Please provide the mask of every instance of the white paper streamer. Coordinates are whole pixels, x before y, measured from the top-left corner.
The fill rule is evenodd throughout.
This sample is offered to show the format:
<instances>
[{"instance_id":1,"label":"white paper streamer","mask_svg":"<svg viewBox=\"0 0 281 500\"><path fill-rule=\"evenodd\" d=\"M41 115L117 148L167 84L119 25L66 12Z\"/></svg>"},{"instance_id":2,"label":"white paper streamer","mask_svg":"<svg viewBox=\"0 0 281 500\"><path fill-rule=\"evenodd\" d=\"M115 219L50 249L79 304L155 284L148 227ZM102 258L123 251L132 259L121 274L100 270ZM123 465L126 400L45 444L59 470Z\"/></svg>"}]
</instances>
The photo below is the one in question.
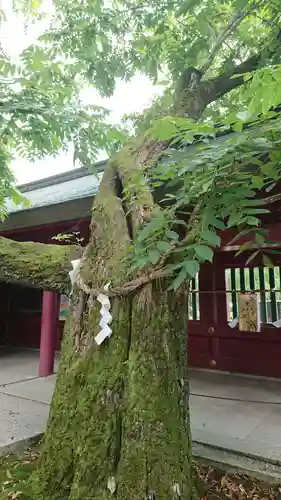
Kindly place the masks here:
<instances>
[{"instance_id":1,"label":"white paper streamer","mask_svg":"<svg viewBox=\"0 0 281 500\"><path fill-rule=\"evenodd\" d=\"M79 275L79 274L81 259L77 259L72 261L71 262L73 270L69 271L70 281L71 279L72 288L73 290L73 286L76 281L77 283L77 279Z\"/></svg>"},{"instance_id":2,"label":"white paper streamer","mask_svg":"<svg viewBox=\"0 0 281 500\"><path fill-rule=\"evenodd\" d=\"M228 326L231 328L235 328L237 326L239 319L238 321L238 317L235 318L230 321L229 320Z\"/></svg>"},{"instance_id":3,"label":"white paper streamer","mask_svg":"<svg viewBox=\"0 0 281 500\"><path fill-rule=\"evenodd\" d=\"M100 310L101 318L99 324L101 330L95 338L95 342L99 345L108 337L110 337L112 333L112 329L109 326L112 320L112 316L109 311L110 311L111 305L109 298L106 294L100 293L97 297L98 302L102 305ZM71 260L72 269L69 273L70 278L72 286L71 295L72 293L74 284L76 283L79 284L80 288L90 294L89 288L84 284L80 274L81 259L77 259L72 261ZM110 283L109 283L104 286L104 291L107 292L109 287Z\"/></svg>"},{"instance_id":4,"label":"white paper streamer","mask_svg":"<svg viewBox=\"0 0 281 500\"><path fill-rule=\"evenodd\" d=\"M274 327L275 326L276 328L280 328L281 326L281 319L278 320L272 323Z\"/></svg>"},{"instance_id":5,"label":"white paper streamer","mask_svg":"<svg viewBox=\"0 0 281 500\"><path fill-rule=\"evenodd\" d=\"M112 333L112 330L109 325L112 321L112 317L109 311L110 311L111 305L110 301L107 295L101 293L97 296L97 300L101 303L100 315L101 313L101 319L99 323L101 329L97 336L95 338L95 342L99 345L108 337L110 337ZM104 288L105 291L109 291L108 290L110 283L108 283Z\"/></svg>"}]
</instances>

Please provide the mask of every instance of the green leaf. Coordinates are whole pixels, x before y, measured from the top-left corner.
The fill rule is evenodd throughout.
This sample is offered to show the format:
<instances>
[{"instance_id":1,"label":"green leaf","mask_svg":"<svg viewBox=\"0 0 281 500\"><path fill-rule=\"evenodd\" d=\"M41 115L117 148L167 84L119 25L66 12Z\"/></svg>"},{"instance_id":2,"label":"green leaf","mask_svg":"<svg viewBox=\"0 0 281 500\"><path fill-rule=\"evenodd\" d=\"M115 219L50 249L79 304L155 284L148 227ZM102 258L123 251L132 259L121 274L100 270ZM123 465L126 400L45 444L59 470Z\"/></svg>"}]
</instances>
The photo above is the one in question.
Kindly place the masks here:
<instances>
[{"instance_id":1,"label":"green leaf","mask_svg":"<svg viewBox=\"0 0 281 500\"><path fill-rule=\"evenodd\" d=\"M226 227L223 221L214 217L210 217L209 219L208 217L208 222L213 226L218 229L219 229L223 230L227 228Z\"/></svg>"},{"instance_id":2,"label":"green leaf","mask_svg":"<svg viewBox=\"0 0 281 500\"><path fill-rule=\"evenodd\" d=\"M256 228L255 227L254 232L265 237L268 236L269 230L262 228Z\"/></svg>"},{"instance_id":3,"label":"green leaf","mask_svg":"<svg viewBox=\"0 0 281 500\"><path fill-rule=\"evenodd\" d=\"M248 209L247 207L246 212L246 214L257 214L257 215L270 213L270 210L266 209L258 208L256 209L252 208Z\"/></svg>"},{"instance_id":4,"label":"green leaf","mask_svg":"<svg viewBox=\"0 0 281 500\"><path fill-rule=\"evenodd\" d=\"M229 228L233 227L237 227L241 222L243 219L243 214L239 213L233 213L235 214L231 214L228 220L227 227Z\"/></svg>"},{"instance_id":5,"label":"green leaf","mask_svg":"<svg viewBox=\"0 0 281 500\"><path fill-rule=\"evenodd\" d=\"M260 245L263 245L265 241L265 239L264 235L257 233L255 234L255 238L256 242Z\"/></svg>"},{"instance_id":6,"label":"green leaf","mask_svg":"<svg viewBox=\"0 0 281 500\"><path fill-rule=\"evenodd\" d=\"M247 217L246 221L248 225L253 226L258 226L260 224L260 220L258 218L254 217Z\"/></svg>"},{"instance_id":7,"label":"green leaf","mask_svg":"<svg viewBox=\"0 0 281 500\"><path fill-rule=\"evenodd\" d=\"M27 198L23 196L17 188L13 187L10 191L10 195L15 205L17 205L21 204L26 208L30 208L31 206L31 204Z\"/></svg>"},{"instance_id":8,"label":"green leaf","mask_svg":"<svg viewBox=\"0 0 281 500\"><path fill-rule=\"evenodd\" d=\"M191 261L184 261L184 266L187 273L191 278L193 278L198 274L200 267L198 261L193 260Z\"/></svg>"},{"instance_id":9,"label":"green leaf","mask_svg":"<svg viewBox=\"0 0 281 500\"><path fill-rule=\"evenodd\" d=\"M268 177L272 179L276 179L277 173L276 168L272 162L268 163L265 164L261 166L261 169L264 174Z\"/></svg>"},{"instance_id":10,"label":"green leaf","mask_svg":"<svg viewBox=\"0 0 281 500\"><path fill-rule=\"evenodd\" d=\"M139 232L137 237L137 241L141 242L143 241L150 235L156 231L164 224L165 220L165 215L163 211L162 211L156 216L158 217L153 217L150 222L145 225Z\"/></svg>"},{"instance_id":11,"label":"green leaf","mask_svg":"<svg viewBox=\"0 0 281 500\"><path fill-rule=\"evenodd\" d=\"M270 144L270 143L266 137L256 137L252 139L253 143L258 147L262 149L269 148Z\"/></svg>"},{"instance_id":12,"label":"green leaf","mask_svg":"<svg viewBox=\"0 0 281 500\"><path fill-rule=\"evenodd\" d=\"M255 189L260 189L262 188L264 184L264 180L262 176L255 175L253 176L252 177L252 184Z\"/></svg>"},{"instance_id":13,"label":"green leaf","mask_svg":"<svg viewBox=\"0 0 281 500\"><path fill-rule=\"evenodd\" d=\"M232 127L234 131L239 132L241 132L243 129L243 122L241 121L236 121L238 122L234 123Z\"/></svg>"},{"instance_id":14,"label":"green leaf","mask_svg":"<svg viewBox=\"0 0 281 500\"><path fill-rule=\"evenodd\" d=\"M281 243L275 240L266 239L265 242L266 245L275 245Z\"/></svg>"},{"instance_id":15,"label":"green leaf","mask_svg":"<svg viewBox=\"0 0 281 500\"><path fill-rule=\"evenodd\" d=\"M186 221L181 219L174 219L173 221L175 225L181 225L187 227L188 227L188 225ZM191 212L187 212L185 209L184 214L185 215L189 215L190 213Z\"/></svg>"},{"instance_id":16,"label":"green leaf","mask_svg":"<svg viewBox=\"0 0 281 500\"><path fill-rule=\"evenodd\" d=\"M263 96L262 105L262 113L265 114L267 113L272 106L272 93L270 92L264 92Z\"/></svg>"},{"instance_id":17,"label":"green leaf","mask_svg":"<svg viewBox=\"0 0 281 500\"><path fill-rule=\"evenodd\" d=\"M190 7L190 1L188 0L189 1L182 2L175 12L175 17L176 19L182 16L182 15L187 13Z\"/></svg>"},{"instance_id":18,"label":"green leaf","mask_svg":"<svg viewBox=\"0 0 281 500\"><path fill-rule=\"evenodd\" d=\"M262 254L263 262L263 263L265 267L274 268L274 265L270 258L266 254Z\"/></svg>"},{"instance_id":19,"label":"green leaf","mask_svg":"<svg viewBox=\"0 0 281 500\"><path fill-rule=\"evenodd\" d=\"M260 207L260 206L264 205L265 201L262 199L247 199L245 203L242 203L243 207L245 205L246 207L251 206L256 206Z\"/></svg>"},{"instance_id":20,"label":"green leaf","mask_svg":"<svg viewBox=\"0 0 281 500\"><path fill-rule=\"evenodd\" d=\"M167 237L168 237L173 240L178 240L179 238L179 234L176 232L171 230L166 233Z\"/></svg>"},{"instance_id":21,"label":"green leaf","mask_svg":"<svg viewBox=\"0 0 281 500\"><path fill-rule=\"evenodd\" d=\"M211 248L204 245L198 245L194 247L194 250L198 258L203 261L207 260L208 261L212 262L214 252L213 251Z\"/></svg>"},{"instance_id":22,"label":"green leaf","mask_svg":"<svg viewBox=\"0 0 281 500\"><path fill-rule=\"evenodd\" d=\"M155 249L151 250L150 250L148 254L149 260L149 261L154 265L158 262L161 257L161 255L159 251Z\"/></svg>"},{"instance_id":23,"label":"green leaf","mask_svg":"<svg viewBox=\"0 0 281 500\"><path fill-rule=\"evenodd\" d=\"M150 133L155 140L168 140L179 134L179 130L178 128L171 117L166 117L164 118L156 120L148 133Z\"/></svg>"},{"instance_id":24,"label":"green leaf","mask_svg":"<svg viewBox=\"0 0 281 500\"><path fill-rule=\"evenodd\" d=\"M164 253L169 252L171 249L171 244L166 241L159 241L161 242L157 242L157 249L160 251L158 252Z\"/></svg>"},{"instance_id":25,"label":"green leaf","mask_svg":"<svg viewBox=\"0 0 281 500\"><path fill-rule=\"evenodd\" d=\"M254 252L253 252L250 257L246 260L246 266L255 259L255 258L259 253L260 251L258 250Z\"/></svg>"},{"instance_id":26,"label":"green leaf","mask_svg":"<svg viewBox=\"0 0 281 500\"><path fill-rule=\"evenodd\" d=\"M247 111L241 111L243 112L238 112L236 115L239 120L245 121L250 120L250 119L252 115ZM245 1L244 3L246 3Z\"/></svg>"},{"instance_id":27,"label":"green leaf","mask_svg":"<svg viewBox=\"0 0 281 500\"><path fill-rule=\"evenodd\" d=\"M175 291L179 288L182 283L187 277L187 272L184 266L181 270L177 277L173 280L172 285L172 289ZM170 287L169 289L171 289Z\"/></svg>"},{"instance_id":28,"label":"green leaf","mask_svg":"<svg viewBox=\"0 0 281 500\"><path fill-rule=\"evenodd\" d=\"M142 269L150 262L148 258L148 256L145 256L147 257L137 259L137 260L130 265L128 269L128 273L131 273L137 270L138 269Z\"/></svg>"},{"instance_id":29,"label":"green leaf","mask_svg":"<svg viewBox=\"0 0 281 500\"><path fill-rule=\"evenodd\" d=\"M221 242L221 238L218 236L216 232L212 231L203 231L200 236L203 240L211 245L216 246L220 246Z\"/></svg>"},{"instance_id":30,"label":"green leaf","mask_svg":"<svg viewBox=\"0 0 281 500\"><path fill-rule=\"evenodd\" d=\"M246 242L244 244L240 245L238 250L236 251L235 256L236 257L243 253L245 251L249 249L249 248L252 244L252 242L250 241Z\"/></svg>"}]
</instances>

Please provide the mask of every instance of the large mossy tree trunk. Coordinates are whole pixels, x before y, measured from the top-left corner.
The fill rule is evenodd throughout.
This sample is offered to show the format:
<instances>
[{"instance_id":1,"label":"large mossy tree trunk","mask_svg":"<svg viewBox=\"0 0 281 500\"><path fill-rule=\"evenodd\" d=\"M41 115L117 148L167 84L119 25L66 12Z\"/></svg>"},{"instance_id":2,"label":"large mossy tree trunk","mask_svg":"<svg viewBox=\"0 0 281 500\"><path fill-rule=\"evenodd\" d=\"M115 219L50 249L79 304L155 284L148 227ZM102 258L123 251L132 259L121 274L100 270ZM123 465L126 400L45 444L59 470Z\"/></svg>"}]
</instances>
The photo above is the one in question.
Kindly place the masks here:
<instances>
[{"instance_id":1,"label":"large mossy tree trunk","mask_svg":"<svg viewBox=\"0 0 281 500\"><path fill-rule=\"evenodd\" d=\"M167 289L167 282L157 281L146 285L125 297L115 297L112 301L112 336L98 347L93 340L99 329L100 307L93 296L89 296L77 287L74 291L70 316L65 330L60 367L47 429L43 442L40 462L32 481L36 500L102 500L113 496L121 500L144 499L174 499L191 500L193 493L191 474L191 444L188 411L186 331L187 295L183 288L174 297ZM102 287L109 281L119 285L127 281L125 261L139 224L149 217L155 207L149 188L141 182L136 189L135 180L142 172L151 154L151 147L140 149L140 153L136 153L137 145L122 151L106 170L93 208L91 240L85 253L82 275L88 286ZM134 183L129 213L125 205L124 194L130 192Z\"/></svg>"},{"instance_id":2,"label":"large mossy tree trunk","mask_svg":"<svg viewBox=\"0 0 281 500\"><path fill-rule=\"evenodd\" d=\"M99 331L99 307L93 294L86 295L78 286L74 290L70 317L64 335L61 363L38 468L33 477L34 500L103 500L113 496L120 500L163 500L172 499L191 500L193 493L191 467L191 447L188 402L187 358L186 339L187 296L184 288L174 295L167 291L168 285L165 281L159 280L139 288L125 297L117 296L112 301L112 336L100 346L95 345L94 337ZM93 208L90 242L84 255L82 276L88 287L96 290L109 282L122 287L128 280L125 263L140 224L145 223L157 209L147 182L150 160L165 149L166 145L136 141L119 153L106 169ZM176 94L175 114L198 119L207 105L243 83L242 73L255 69L261 60L259 53L213 79L204 80L202 72L191 68L184 72L181 86Z\"/></svg>"}]
</instances>

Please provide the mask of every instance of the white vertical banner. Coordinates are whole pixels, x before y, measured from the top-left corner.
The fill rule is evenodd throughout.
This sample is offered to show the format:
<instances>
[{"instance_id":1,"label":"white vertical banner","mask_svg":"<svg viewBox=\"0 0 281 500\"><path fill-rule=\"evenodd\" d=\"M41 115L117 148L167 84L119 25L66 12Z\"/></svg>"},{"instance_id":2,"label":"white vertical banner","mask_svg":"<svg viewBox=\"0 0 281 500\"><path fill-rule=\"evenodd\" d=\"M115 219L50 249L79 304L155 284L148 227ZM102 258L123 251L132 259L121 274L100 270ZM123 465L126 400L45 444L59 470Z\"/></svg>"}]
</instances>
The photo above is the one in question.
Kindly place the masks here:
<instances>
[{"instance_id":1,"label":"white vertical banner","mask_svg":"<svg viewBox=\"0 0 281 500\"><path fill-rule=\"evenodd\" d=\"M99 325L101 329L97 336L95 338L95 342L99 345L107 338L111 336L112 330L109 326L112 320L112 316L110 313L111 304L108 295L101 293L97 297L97 301L100 302L101 306L100 312L101 316L101 321L100 319ZM105 292L107 292L110 284L109 282L104 288Z\"/></svg>"}]
</instances>

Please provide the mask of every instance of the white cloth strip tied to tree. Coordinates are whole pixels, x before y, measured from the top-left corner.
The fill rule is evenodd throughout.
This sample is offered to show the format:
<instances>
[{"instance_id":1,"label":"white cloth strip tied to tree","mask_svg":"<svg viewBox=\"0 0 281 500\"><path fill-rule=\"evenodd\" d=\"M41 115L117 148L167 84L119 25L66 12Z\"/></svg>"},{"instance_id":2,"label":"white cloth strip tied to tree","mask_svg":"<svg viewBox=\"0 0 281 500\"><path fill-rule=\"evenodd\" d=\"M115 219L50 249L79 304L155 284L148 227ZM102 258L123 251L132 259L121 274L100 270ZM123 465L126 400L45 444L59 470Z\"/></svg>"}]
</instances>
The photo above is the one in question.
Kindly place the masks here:
<instances>
[{"instance_id":1,"label":"white cloth strip tied to tree","mask_svg":"<svg viewBox=\"0 0 281 500\"><path fill-rule=\"evenodd\" d=\"M100 332L98 334L95 338L95 342L99 345L108 337L110 337L112 333L112 330L109 326L112 320L112 316L110 313L111 304L108 296L104 294L100 293L97 297L97 301L100 302L101 306L102 306L100 310L101 318L99 324L101 328ZM104 288L105 292L108 292L108 290L110 283L108 283Z\"/></svg>"},{"instance_id":2,"label":"white cloth strip tied to tree","mask_svg":"<svg viewBox=\"0 0 281 500\"><path fill-rule=\"evenodd\" d=\"M71 295L73 291L73 287L75 283L85 294L96 296L100 294L105 294L109 297L121 296L125 296L133 292L149 283L158 279L166 278L173 273L163 266L166 258L171 255L169 251L167 254L162 256L162 261L161 266L154 269L150 269L146 272L134 279L130 280L121 286L116 286L110 289L110 283L103 288L97 288L91 287L85 283L81 275L81 269L85 257L71 261L72 269L69 273L72 286Z\"/></svg>"},{"instance_id":3,"label":"white cloth strip tied to tree","mask_svg":"<svg viewBox=\"0 0 281 500\"><path fill-rule=\"evenodd\" d=\"M90 288L85 284L81 275L81 269L83 262L83 257L82 259L78 259L74 260L71 261L72 269L69 273L70 278L72 287L70 294L70 296L72 295L74 284L75 284L83 291L87 294L90 294Z\"/></svg>"},{"instance_id":4,"label":"white cloth strip tied to tree","mask_svg":"<svg viewBox=\"0 0 281 500\"><path fill-rule=\"evenodd\" d=\"M72 286L72 288L75 282L76 282L79 271L81 260L82 259L71 260L72 269L73 270L69 271L69 274Z\"/></svg>"},{"instance_id":5,"label":"white cloth strip tied to tree","mask_svg":"<svg viewBox=\"0 0 281 500\"><path fill-rule=\"evenodd\" d=\"M107 295L109 290L110 282L104 286L104 293L99 293L97 296L97 300L101 305L100 313L101 315L101 319L99 323L101 330L95 338L95 342L99 345L107 338L111 336L112 330L109 326L112 320L112 316L109 311L110 311L111 305L108 295ZM69 273L70 278L72 286L72 290L75 283L84 291L89 294L90 290L88 286L84 284L80 273L81 267L82 259L78 259L71 262L73 269Z\"/></svg>"}]
</instances>

